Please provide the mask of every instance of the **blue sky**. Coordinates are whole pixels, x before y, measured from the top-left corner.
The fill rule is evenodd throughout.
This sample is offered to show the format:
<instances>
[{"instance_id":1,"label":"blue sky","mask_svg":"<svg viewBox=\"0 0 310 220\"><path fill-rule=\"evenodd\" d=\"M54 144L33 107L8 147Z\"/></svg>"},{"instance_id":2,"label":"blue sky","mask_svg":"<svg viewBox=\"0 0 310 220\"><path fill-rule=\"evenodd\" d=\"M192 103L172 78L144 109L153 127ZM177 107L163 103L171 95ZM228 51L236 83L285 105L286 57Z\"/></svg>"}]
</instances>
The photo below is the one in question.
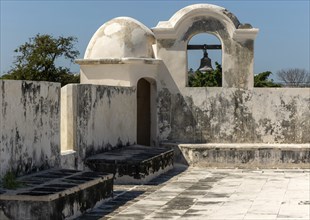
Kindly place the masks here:
<instances>
[{"instance_id":1,"label":"blue sky","mask_svg":"<svg viewBox=\"0 0 310 220\"><path fill-rule=\"evenodd\" d=\"M237 16L241 23L250 23L253 27L261 29L255 41L255 73L269 70L275 73L280 69L294 67L309 69L309 13L310 9L309 0L297 1L299 0L287 1L280 0L272 1L241 1L182 1L178 0L172 1L159 0L155 1L120 1L116 0L112 1L69 1L71 0L63 1L58 0L50 1L9 1L1 0L1 31L0 48L1 50L0 75L9 70L14 58L14 49L27 41L38 33L45 34L50 34L54 36L75 36L79 39L76 47L80 52L80 58L82 58L88 43L95 31L105 22L115 17L124 16L132 17L143 23L150 28L156 26L158 22L168 20L177 11L182 8L191 4L202 3L208 3L218 5L226 8ZM189 64L194 67L202 55L202 52L196 52ZM79 72L79 66L75 64L70 65L62 61L61 64L69 66L73 72ZM214 54L215 59L219 55ZM209 53L212 59L212 54Z\"/></svg>"}]
</instances>

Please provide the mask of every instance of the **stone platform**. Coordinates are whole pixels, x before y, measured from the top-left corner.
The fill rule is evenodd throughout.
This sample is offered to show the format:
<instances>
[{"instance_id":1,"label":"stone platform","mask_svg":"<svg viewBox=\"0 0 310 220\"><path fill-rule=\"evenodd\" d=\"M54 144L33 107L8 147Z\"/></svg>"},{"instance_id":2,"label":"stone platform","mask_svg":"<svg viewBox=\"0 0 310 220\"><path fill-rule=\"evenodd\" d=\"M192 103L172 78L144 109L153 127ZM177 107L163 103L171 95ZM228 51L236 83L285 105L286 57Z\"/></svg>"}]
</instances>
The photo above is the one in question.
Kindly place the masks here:
<instances>
[{"instance_id":1,"label":"stone platform","mask_svg":"<svg viewBox=\"0 0 310 220\"><path fill-rule=\"evenodd\" d=\"M252 144L240 143L224 144L218 143L196 144L167 143L163 143L162 146L174 149L175 157L175 161L181 163L188 165L207 167L230 168L243 168L247 169L256 168L310 168L310 144Z\"/></svg>"},{"instance_id":2,"label":"stone platform","mask_svg":"<svg viewBox=\"0 0 310 220\"><path fill-rule=\"evenodd\" d=\"M0 218L29 220L44 219L66 219L76 217L89 210L101 204L106 199L112 197L113 193L113 175L99 172L86 172L74 170L58 169L51 169L22 177L17 179L20 184L19 188L14 190L0 189Z\"/></svg>"},{"instance_id":3,"label":"stone platform","mask_svg":"<svg viewBox=\"0 0 310 220\"><path fill-rule=\"evenodd\" d=\"M174 169L159 177L153 180L148 185L115 185L116 194L115 198L107 202L77 219L82 220L165 220L275 220L310 220L310 170L304 169L265 169L261 170L229 169L217 169L202 167L189 167L185 170L177 165L175 165Z\"/></svg>"},{"instance_id":4,"label":"stone platform","mask_svg":"<svg viewBox=\"0 0 310 220\"><path fill-rule=\"evenodd\" d=\"M113 173L115 178L115 183L120 184L143 184L151 180L161 174L173 168L173 162L174 154L173 150L167 148L163 148L151 147L139 145L133 145L125 147L116 149L103 153L92 156L86 159L85 163L91 170L104 172Z\"/></svg>"}]
</instances>

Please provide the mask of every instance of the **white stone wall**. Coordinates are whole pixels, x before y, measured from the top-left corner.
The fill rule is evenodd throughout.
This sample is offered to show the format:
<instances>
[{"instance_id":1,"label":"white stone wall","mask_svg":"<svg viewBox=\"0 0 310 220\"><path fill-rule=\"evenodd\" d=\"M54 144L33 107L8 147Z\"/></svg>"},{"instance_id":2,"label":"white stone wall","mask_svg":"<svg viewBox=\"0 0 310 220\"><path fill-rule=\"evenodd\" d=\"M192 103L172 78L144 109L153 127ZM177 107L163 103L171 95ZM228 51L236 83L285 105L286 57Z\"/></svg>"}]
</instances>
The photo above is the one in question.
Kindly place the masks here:
<instances>
[{"instance_id":1,"label":"white stone wall","mask_svg":"<svg viewBox=\"0 0 310 220\"><path fill-rule=\"evenodd\" d=\"M148 58L126 58L116 59L113 58L109 59L93 59L76 60L76 63L80 64L80 72L81 76L80 81L81 84L90 84L112 86L120 86L129 87L136 86L139 79L144 78L149 78L156 79L159 65L162 62L159 60Z\"/></svg>"},{"instance_id":2,"label":"white stone wall","mask_svg":"<svg viewBox=\"0 0 310 220\"><path fill-rule=\"evenodd\" d=\"M113 87L98 85L78 84L70 84L62 88L62 99L66 97L69 101L71 99L70 94L73 94L73 100L62 103L62 114L68 117L62 117L61 123L62 129L62 150L73 150L77 152L77 162L79 170L83 168L83 160L88 156L108 150L114 147L129 145L136 143L136 121L137 113L136 92L135 88L125 87Z\"/></svg>"},{"instance_id":3,"label":"white stone wall","mask_svg":"<svg viewBox=\"0 0 310 220\"><path fill-rule=\"evenodd\" d=\"M159 106L158 112L160 121L158 126L159 130L159 137L161 141L169 141L191 143L310 143L310 88L255 88L251 90L247 90L228 88L188 88L179 93L172 93L167 89L162 89L159 93Z\"/></svg>"},{"instance_id":4,"label":"white stone wall","mask_svg":"<svg viewBox=\"0 0 310 220\"><path fill-rule=\"evenodd\" d=\"M50 167L57 167L60 163L60 139L59 135L60 121L60 84L58 83L8 80L0 80L0 101L1 105L0 124L0 178L7 172L11 171L15 172L19 175L41 169L46 169Z\"/></svg>"},{"instance_id":5,"label":"white stone wall","mask_svg":"<svg viewBox=\"0 0 310 220\"><path fill-rule=\"evenodd\" d=\"M188 43L193 36L202 33L212 34L220 40L222 47L222 62L223 82L222 80L223 87L230 88L241 88L245 89L253 87L254 44L254 40L259 30L249 25L244 25L240 23L236 16L224 8L218 6L207 4L198 4L185 7L177 12L167 21L160 21L156 27L152 28L156 41L156 54L155 58L163 60L168 71L165 75L169 74L178 89L183 90L187 85L188 66L187 65L187 47Z\"/></svg>"},{"instance_id":6,"label":"white stone wall","mask_svg":"<svg viewBox=\"0 0 310 220\"><path fill-rule=\"evenodd\" d=\"M152 106L156 106L157 117L152 118L152 139L156 143L164 141L204 143L310 143L310 119L309 101L310 89L264 88L253 88L254 80L254 41L259 30L246 23L240 23L236 16L224 8L218 6L206 4L197 4L185 7L174 14L169 20L160 22L151 31L146 27L136 20L129 18L113 19L100 27L91 40L86 51L84 58L76 62L81 65L81 84L97 84L117 87L97 87L106 88L110 91L120 88L135 87L140 78L151 79L152 83ZM97 96L90 85L85 85L76 90L76 106L90 106L83 109L73 108L74 115L78 115L76 119L67 122L77 129L72 135L79 135L72 139L79 142L68 144L74 146L83 146L81 149L88 149L81 153L80 148L78 156L82 158L98 148L107 144L107 137L111 138L114 142L113 147L119 131L113 130L116 125L112 125L109 119L112 110L102 108L103 116L96 112L99 107L93 108L93 97ZM188 71L187 60L187 45L191 38L200 33L214 34L221 41L223 77L221 88L187 88ZM126 114L119 110L120 115L115 117L119 120L127 121L130 114L130 124L134 125L137 120L135 104L131 103ZM128 103L128 99L114 99L108 98L116 108ZM127 127L123 127L121 134L128 134ZM108 136L101 136L100 129L107 132ZM115 44L116 51L106 50ZM130 96L131 102L136 102L136 96ZM124 144L124 136L120 140ZM84 139L82 132L87 135ZM131 133L133 140L136 136ZM73 147L63 149L75 149ZM70 115L70 111L65 114Z\"/></svg>"}]
</instances>

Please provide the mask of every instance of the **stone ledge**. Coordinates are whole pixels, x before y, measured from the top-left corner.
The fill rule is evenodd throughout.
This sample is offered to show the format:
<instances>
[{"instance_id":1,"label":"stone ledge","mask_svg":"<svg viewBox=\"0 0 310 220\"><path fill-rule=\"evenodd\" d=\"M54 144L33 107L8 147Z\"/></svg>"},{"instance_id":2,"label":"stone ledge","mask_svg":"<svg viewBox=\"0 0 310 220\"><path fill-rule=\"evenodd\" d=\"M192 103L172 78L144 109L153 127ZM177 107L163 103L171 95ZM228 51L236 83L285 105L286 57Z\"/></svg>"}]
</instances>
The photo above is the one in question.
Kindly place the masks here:
<instances>
[{"instance_id":1,"label":"stone ledge","mask_svg":"<svg viewBox=\"0 0 310 220\"><path fill-rule=\"evenodd\" d=\"M310 168L310 144L262 144L254 143L256 144L247 143L223 144L219 143L197 144L169 143L160 144L164 147L174 148L175 154L175 161L181 163L194 166L227 168L272 168Z\"/></svg>"},{"instance_id":2,"label":"stone ledge","mask_svg":"<svg viewBox=\"0 0 310 220\"><path fill-rule=\"evenodd\" d=\"M63 219L76 217L100 204L106 199L111 197L113 193L113 179L111 174L108 174L96 172L86 172L74 170L58 169L53 169L18 178L18 181L23 184L20 188L13 190L1 189L0 200L0 206L4 214L10 219Z\"/></svg>"},{"instance_id":3,"label":"stone ledge","mask_svg":"<svg viewBox=\"0 0 310 220\"><path fill-rule=\"evenodd\" d=\"M310 143L306 144L277 144L269 143L271 144L261 143L263 144L257 143L201 143L197 144L177 143L172 143L166 142L168 143L162 143L162 145L167 146L178 146L184 148L234 148L242 148L246 149L248 148L252 149L255 148L259 149L264 148L275 149L273 148L284 149L306 149L310 150Z\"/></svg>"},{"instance_id":4,"label":"stone ledge","mask_svg":"<svg viewBox=\"0 0 310 220\"><path fill-rule=\"evenodd\" d=\"M133 145L125 147L116 149L103 153L91 156L92 157L87 158L85 163L91 170L105 172L113 173L115 178L115 184L145 184L159 175L173 168L173 157L174 153L172 149L163 148L151 147L139 145Z\"/></svg>"},{"instance_id":5,"label":"stone ledge","mask_svg":"<svg viewBox=\"0 0 310 220\"><path fill-rule=\"evenodd\" d=\"M78 59L74 62L80 65L93 65L112 64L150 64L155 65L160 63L161 61L160 59L144 58L137 58L132 57L128 57L124 58L111 58L93 59Z\"/></svg>"}]
</instances>

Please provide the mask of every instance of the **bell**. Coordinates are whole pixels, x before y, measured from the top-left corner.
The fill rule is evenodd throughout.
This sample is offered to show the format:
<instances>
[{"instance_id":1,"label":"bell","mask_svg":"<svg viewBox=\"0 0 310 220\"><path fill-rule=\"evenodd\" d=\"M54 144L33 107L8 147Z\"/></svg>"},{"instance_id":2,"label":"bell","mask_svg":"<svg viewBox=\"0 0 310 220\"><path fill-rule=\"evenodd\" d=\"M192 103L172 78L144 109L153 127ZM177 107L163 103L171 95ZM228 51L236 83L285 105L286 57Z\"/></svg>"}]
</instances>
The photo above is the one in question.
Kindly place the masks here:
<instances>
[{"instance_id":1,"label":"bell","mask_svg":"<svg viewBox=\"0 0 310 220\"><path fill-rule=\"evenodd\" d=\"M203 49L204 55L204 56L201 60L200 67L198 69L200 72L205 73L211 71L213 71L212 64L211 65L211 60L208 56L207 50L205 49Z\"/></svg>"}]
</instances>

